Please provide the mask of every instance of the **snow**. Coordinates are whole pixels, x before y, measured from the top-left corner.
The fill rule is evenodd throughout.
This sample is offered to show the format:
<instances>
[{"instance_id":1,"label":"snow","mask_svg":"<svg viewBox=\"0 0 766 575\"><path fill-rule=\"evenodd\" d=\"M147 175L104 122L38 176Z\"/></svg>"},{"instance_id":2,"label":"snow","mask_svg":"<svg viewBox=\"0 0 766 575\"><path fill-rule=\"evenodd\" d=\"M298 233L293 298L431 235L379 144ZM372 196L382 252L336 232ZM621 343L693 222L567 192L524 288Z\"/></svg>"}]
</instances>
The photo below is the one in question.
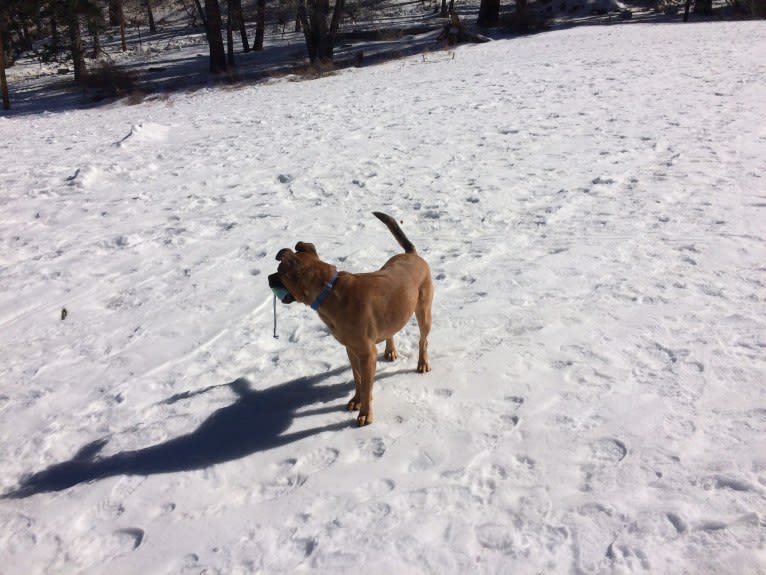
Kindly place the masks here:
<instances>
[{"instance_id":1,"label":"snow","mask_svg":"<svg viewBox=\"0 0 766 575\"><path fill-rule=\"evenodd\" d=\"M347 573L764 573L766 568L766 391L765 226L766 129L763 120L766 37L759 22L575 28L412 57L303 82L284 79L232 89L204 89L128 106L120 102L88 110L62 109L1 117L0 371L0 556L3 573ZM316 243L321 257L348 271L374 270L400 248L371 211L391 212L431 266L436 288L430 374L416 374L417 330L414 320L397 338L400 360L378 363L374 424L359 429L344 408L353 388L345 352L306 306L278 307L278 339L272 338L272 299L267 283L277 250L303 240Z\"/></svg>"}]
</instances>

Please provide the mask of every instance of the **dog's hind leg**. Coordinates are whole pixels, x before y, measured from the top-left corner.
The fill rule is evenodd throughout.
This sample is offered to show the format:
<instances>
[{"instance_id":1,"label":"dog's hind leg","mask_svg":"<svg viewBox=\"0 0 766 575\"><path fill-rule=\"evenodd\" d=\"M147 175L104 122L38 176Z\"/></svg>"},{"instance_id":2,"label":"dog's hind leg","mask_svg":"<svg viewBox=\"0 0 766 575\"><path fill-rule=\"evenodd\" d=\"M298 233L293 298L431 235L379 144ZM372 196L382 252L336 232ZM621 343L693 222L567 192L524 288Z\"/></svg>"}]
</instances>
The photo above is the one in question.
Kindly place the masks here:
<instances>
[{"instance_id":1,"label":"dog's hind leg","mask_svg":"<svg viewBox=\"0 0 766 575\"><path fill-rule=\"evenodd\" d=\"M418 301L415 312L420 334L419 343L419 353L417 369L417 373L425 373L430 371L431 369L428 359L428 343L427 339L432 326L432 318L431 309L433 294L433 288L430 281L421 288Z\"/></svg>"}]
</instances>

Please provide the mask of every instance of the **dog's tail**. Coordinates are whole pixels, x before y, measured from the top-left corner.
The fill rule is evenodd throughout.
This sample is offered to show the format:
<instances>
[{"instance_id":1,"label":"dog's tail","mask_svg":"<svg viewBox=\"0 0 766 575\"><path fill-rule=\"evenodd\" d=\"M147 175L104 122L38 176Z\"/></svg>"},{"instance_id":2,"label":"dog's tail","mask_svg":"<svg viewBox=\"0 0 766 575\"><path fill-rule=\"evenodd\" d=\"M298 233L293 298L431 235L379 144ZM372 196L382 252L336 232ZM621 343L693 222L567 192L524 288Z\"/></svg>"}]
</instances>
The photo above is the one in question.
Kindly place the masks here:
<instances>
[{"instance_id":1,"label":"dog's tail","mask_svg":"<svg viewBox=\"0 0 766 575\"><path fill-rule=\"evenodd\" d=\"M403 232L394 218L381 212L373 212L373 214L385 224L405 251L405 253L415 253L416 251L414 246Z\"/></svg>"}]
</instances>

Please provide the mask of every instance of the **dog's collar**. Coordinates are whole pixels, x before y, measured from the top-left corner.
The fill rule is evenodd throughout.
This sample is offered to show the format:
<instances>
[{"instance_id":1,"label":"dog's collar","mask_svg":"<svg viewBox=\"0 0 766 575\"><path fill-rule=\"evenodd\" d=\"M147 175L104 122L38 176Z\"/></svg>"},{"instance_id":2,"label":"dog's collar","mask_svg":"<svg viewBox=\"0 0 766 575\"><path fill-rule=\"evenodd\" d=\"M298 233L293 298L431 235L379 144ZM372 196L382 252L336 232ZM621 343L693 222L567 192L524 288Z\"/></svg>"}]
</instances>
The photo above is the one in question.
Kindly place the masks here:
<instances>
[{"instance_id":1,"label":"dog's collar","mask_svg":"<svg viewBox=\"0 0 766 575\"><path fill-rule=\"evenodd\" d=\"M323 289L314 301L310 306L314 310L316 311L326 299L329 295L331 291L334 286L340 272L335 271L331 279L325 285Z\"/></svg>"}]
</instances>

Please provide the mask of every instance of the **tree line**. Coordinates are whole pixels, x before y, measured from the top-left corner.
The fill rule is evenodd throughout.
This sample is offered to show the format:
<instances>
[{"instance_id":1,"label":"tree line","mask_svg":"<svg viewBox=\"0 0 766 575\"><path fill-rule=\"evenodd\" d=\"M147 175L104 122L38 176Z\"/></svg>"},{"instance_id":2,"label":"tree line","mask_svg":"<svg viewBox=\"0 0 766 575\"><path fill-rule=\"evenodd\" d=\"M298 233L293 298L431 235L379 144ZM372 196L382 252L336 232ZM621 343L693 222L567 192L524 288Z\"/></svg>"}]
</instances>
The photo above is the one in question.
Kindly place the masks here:
<instances>
[{"instance_id":1,"label":"tree line","mask_svg":"<svg viewBox=\"0 0 766 575\"><path fill-rule=\"evenodd\" d=\"M101 37L109 29L119 29L122 50L127 51L126 32L126 8L142 16L133 18L134 24L139 21L153 33L157 30L154 12L166 0L1 0L0 5L0 77L4 109L10 108L5 70L12 65L19 54L34 49L40 61L71 61L75 82L82 82L87 75L86 60L87 55L97 58L101 49ZM242 0L190 0L191 6L188 11L193 23L202 22L209 47L209 70L215 74L229 71L234 65L235 37L239 36L242 52L263 50L266 18L266 0L255 0L255 31L252 40L248 36ZM335 0L331 7L330 0L288 0L288 6L281 9L280 21L289 12L295 23L295 30L303 32L309 58L313 65L333 61L333 50L346 0Z\"/></svg>"},{"instance_id":2,"label":"tree line","mask_svg":"<svg viewBox=\"0 0 766 575\"><path fill-rule=\"evenodd\" d=\"M152 34L157 31L154 12L172 0L0 0L0 87L4 110L10 107L5 70L20 53L34 49L41 61L59 61L62 57L71 62L75 81L82 82L86 76L86 55L97 58L101 50L101 37L109 29L119 31L122 50L126 52L126 10L132 15L131 23L146 26ZM209 70L216 74L230 71L235 65L235 36L239 34L242 52L263 50L267 0L249 0L250 16L254 2L255 33L252 42L248 36L243 0L182 0L193 24L202 23L209 48ZM341 18L355 8L347 5L347 0L310 0L280 0L279 19L283 26L294 21L296 31L303 33L310 63L320 66L332 62L334 47L338 38ZM500 23L501 0L480 0L477 24L483 27L494 27ZM531 11L527 0L515 0L515 31L530 32ZM752 16L758 18L766 17L766 0L730 0L736 5L747 5ZM692 1L697 12L708 15L712 9L712 0L685 0L685 21ZM441 0L441 17L452 13L455 0Z\"/></svg>"}]
</instances>

